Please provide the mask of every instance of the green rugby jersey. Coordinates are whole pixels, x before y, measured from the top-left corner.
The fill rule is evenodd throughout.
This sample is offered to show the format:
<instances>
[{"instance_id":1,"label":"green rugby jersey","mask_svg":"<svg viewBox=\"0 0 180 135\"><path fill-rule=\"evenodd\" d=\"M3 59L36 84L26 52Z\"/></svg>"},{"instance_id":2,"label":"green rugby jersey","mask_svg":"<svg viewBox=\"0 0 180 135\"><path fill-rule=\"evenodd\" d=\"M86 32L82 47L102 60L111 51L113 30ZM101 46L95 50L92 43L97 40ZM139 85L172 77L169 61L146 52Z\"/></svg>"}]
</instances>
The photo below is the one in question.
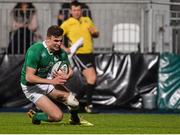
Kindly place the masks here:
<instances>
[{"instance_id":1,"label":"green rugby jersey","mask_svg":"<svg viewBox=\"0 0 180 135\"><path fill-rule=\"evenodd\" d=\"M64 61L68 63L69 66L70 64L70 62L69 62L67 53L65 51L61 49L61 50L55 53L49 53L49 52L45 43L46 42L36 42L38 43L34 43L28 50L25 57L25 61L23 65L23 67L21 73L21 83L25 85L34 85L27 82L27 81L25 77L26 75L26 67L30 67L38 70L36 72L35 74L40 77L42 78L46 78L48 74L51 70L52 66L58 61Z\"/></svg>"}]
</instances>

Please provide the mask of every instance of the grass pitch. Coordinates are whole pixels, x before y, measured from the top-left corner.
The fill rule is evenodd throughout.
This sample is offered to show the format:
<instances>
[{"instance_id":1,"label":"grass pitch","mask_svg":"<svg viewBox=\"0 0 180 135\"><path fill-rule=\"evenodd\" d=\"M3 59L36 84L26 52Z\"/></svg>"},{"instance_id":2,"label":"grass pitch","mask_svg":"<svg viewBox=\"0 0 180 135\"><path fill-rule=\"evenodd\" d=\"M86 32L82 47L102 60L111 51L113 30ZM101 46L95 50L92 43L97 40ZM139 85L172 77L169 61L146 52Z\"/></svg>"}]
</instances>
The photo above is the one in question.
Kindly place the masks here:
<instances>
[{"instance_id":1,"label":"grass pitch","mask_svg":"<svg viewBox=\"0 0 180 135\"><path fill-rule=\"evenodd\" d=\"M63 121L56 123L52 123L44 122L43 121L41 125L34 125L32 124L30 119L27 117L25 113L7 113L1 112L0 115L0 134L6 134L10 133L17 134L40 134L38 133L45 134L142 134L153 134L151 133L158 134L171 134L171 133L175 134L179 134L180 132L180 121L179 114L82 114L79 115L95 125L91 127L88 127L80 125L69 125L68 122L69 118L69 114L65 114L64 117Z\"/></svg>"}]
</instances>

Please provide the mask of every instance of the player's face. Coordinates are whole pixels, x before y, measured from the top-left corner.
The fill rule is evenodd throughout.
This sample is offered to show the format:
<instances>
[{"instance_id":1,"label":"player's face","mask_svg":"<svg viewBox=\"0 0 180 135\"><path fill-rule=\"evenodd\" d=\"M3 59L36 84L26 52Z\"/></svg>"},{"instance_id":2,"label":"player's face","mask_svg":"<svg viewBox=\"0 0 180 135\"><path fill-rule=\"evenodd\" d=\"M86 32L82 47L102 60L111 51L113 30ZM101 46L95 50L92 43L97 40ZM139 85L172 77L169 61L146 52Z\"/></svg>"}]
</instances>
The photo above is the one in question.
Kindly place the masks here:
<instances>
[{"instance_id":1,"label":"player's face","mask_svg":"<svg viewBox=\"0 0 180 135\"><path fill-rule=\"evenodd\" d=\"M57 38L53 36L51 36L49 40L50 47L49 45L49 47L50 51L54 52L55 51L59 51L62 43L62 36L61 36Z\"/></svg>"},{"instance_id":2,"label":"player's face","mask_svg":"<svg viewBox=\"0 0 180 135\"><path fill-rule=\"evenodd\" d=\"M71 9L71 14L73 18L78 19L81 17L82 11L81 6L72 6Z\"/></svg>"}]
</instances>

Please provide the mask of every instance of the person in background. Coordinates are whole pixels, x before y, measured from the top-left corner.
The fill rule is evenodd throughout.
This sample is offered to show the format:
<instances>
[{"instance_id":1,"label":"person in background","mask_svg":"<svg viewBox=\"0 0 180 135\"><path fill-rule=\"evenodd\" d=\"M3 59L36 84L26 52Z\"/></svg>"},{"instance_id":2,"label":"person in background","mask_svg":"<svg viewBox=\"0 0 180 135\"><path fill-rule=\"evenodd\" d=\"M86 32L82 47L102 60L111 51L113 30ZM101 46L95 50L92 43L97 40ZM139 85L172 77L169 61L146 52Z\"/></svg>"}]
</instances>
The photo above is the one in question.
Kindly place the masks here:
<instances>
[{"instance_id":1,"label":"person in background","mask_svg":"<svg viewBox=\"0 0 180 135\"><path fill-rule=\"evenodd\" d=\"M72 1L71 4L70 9L71 17L65 21L64 21L60 27L64 30L64 36L65 34L68 38L72 46L75 42L76 42L81 38L83 38L83 46L78 49L73 57L74 62L75 64L79 69L84 77L86 81L86 85L83 86L82 90L79 90L79 92L76 96L76 97L79 101L86 93L87 97L87 104L85 107L86 112L91 113L93 112L92 97L92 93L94 90L97 76L96 75L94 58L93 51L93 39L91 38L97 38L99 35L99 33L95 27L92 21L88 16L84 17L82 14L82 5L81 3L77 1ZM65 47L63 48L66 52L70 53L70 49Z\"/></svg>"},{"instance_id":2,"label":"person in background","mask_svg":"<svg viewBox=\"0 0 180 135\"><path fill-rule=\"evenodd\" d=\"M70 9L71 4L68 2L64 2L66 3L62 3L61 8L59 11L57 22L58 25L60 26L63 22L64 21L68 19L70 16L71 18ZM81 3L82 7L82 16L87 16L91 18L92 20L91 12L87 4L85 3ZM63 43L67 48L68 46L68 40L65 34L63 41ZM79 0L71 0L71 2L77 1Z\"/></svg>"},{"instance_id":3,"label":"person in background","mask_svg":"<svg viewBox=\"0 0 180 135\"><path fill-rule=\"evenodd\" d=\"M28 116L32 119L32 124L39 124L43 121L50 122L57 122L61 121L63 117L63 113L61 109L50 99L53 99L62 102L66 105L71 109L75 109L78 108L79 103L74 96L64 85L73 74L68 58L67 53L61 49L63 33L63 30L59 28L60 27L56 25L54 25L49 27L47 31L47 35L46 39L42 42L37 42L32 45L28 50L25 56L25 61L21 73L21 86L24 93L27 99L28 99L38 107L42 112L36 112L32 109L28 112ZM59 61L65 61L69 66L69 71L67 74L63 72L55 72L51 73L51 70L54 64ZM76 116L77 118L71 116L71 123L73 123L74 119L79 119L77 115Z\"/></svg>"},{"instance_id":4,"label":"person in background","mask_svg":"<svg viewBox=\"0 0 180 135\"><path fill-rule=\"evenodd\" d=\"M59 11L57 23L59 26L63 23L63 21L67 20L71 15L70 13L70 9L71 3L67 2L63 3L62 2L61 9ZM89 6L85 3L81 3L82 9L82 16L86 17L87 16L91 18L92 20L92 17L91 12ZM71 0L71 2L77 1L79 0Z\"/></svg>"},{"instance_id":5,"label":"person in background","mask_svg":"<svg viewBox=\"0 0 180 135\"><path fill-rule=\"evenodd\" d=\"M40 40L42 40L42 38L38 32L38 26L37 15L35 7L32 3L28 2L18 2L14 8L11 13L12 18L10 36L10 41L8 51L8 53L13 54L24 54L32 43L35 41Z\"/></svg>"},{"instance_id":6,"label":"person in background","mask_svg":"<svg viewBox=\"0 0 180 135\"><path fill-rule=\"evenodd\" d=\"M35 7L32 3L28 2L21 2L17 3L12 12L13 19L12 22L12 30L14 31L22 27L28 27L29 30L36 31L38 27L37 16Z\"/></svg>"}]
</instances>

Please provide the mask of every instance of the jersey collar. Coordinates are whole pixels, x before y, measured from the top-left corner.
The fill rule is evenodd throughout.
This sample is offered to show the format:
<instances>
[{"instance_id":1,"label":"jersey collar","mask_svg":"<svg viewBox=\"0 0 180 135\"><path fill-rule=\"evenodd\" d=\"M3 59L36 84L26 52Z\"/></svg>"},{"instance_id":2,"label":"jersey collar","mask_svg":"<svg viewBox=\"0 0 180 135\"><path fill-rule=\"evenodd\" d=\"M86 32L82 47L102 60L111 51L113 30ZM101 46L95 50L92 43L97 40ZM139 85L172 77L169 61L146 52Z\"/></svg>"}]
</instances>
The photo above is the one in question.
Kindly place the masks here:
<instances>
[{"instance_id":1,"label":"jersey collar","mask_svg":"<svg viewBox=\"0 0 180 135\"><path fill-rule=\"evenodd\" d=\"M78 19L76 19L72 17L70 18L77 21L80 22L82 21L82 16Z\"/></svg>"},{"instance_id":2,"label":"jersey collar","mask_svg":"<svg viewBox=\"0 0 180 135\"><path fill-rule=\"evenodd\" d=\"M51 55L54 54L50 52L45 42L46 41L43 41L43 45L47 50L50 56Z\"/></svg>"}]
</instances>

